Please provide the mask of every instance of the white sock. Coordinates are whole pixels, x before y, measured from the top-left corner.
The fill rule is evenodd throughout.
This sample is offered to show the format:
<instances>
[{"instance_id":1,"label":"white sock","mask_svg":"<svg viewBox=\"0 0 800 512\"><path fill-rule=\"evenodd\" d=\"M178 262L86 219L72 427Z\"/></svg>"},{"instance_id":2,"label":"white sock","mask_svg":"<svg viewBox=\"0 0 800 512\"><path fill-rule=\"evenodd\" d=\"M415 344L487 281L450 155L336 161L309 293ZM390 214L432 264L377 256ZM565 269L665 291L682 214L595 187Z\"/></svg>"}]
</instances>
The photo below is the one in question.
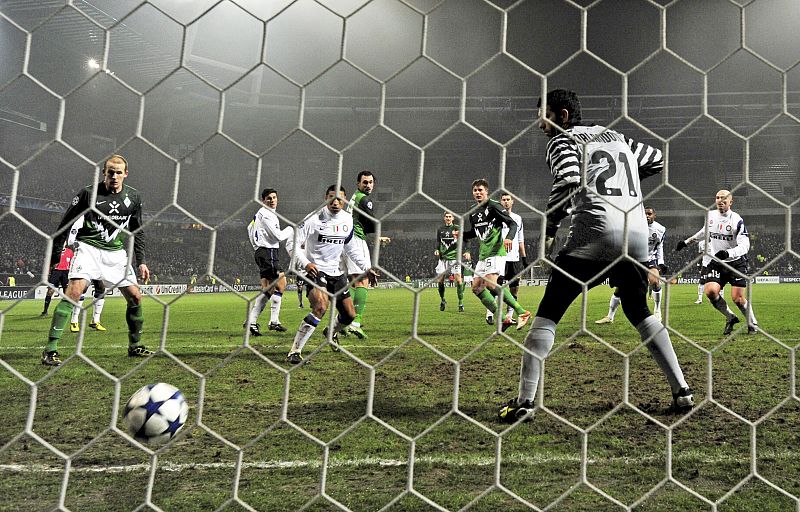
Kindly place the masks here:
<instances>
[{"instance_id":1,"label":"white sock","mask_svg":"<svg viewBox=\"0 0 800 512\"><path fill-rule=\"evenodd\" d=\"M743 314L746 319L747 319L748 327L753 327L757 325L757 321L754 314L753 310L749 301L745 300L742 306L737 305L739 309Z\"/></svg>"},{"instance_id":2,"label":"white sock","mask_svg":"<svg viewBox=\"0 0 800 512\"><path fill-rule=\"evenodd\" d=\"M249 324L253 324L257 323L259 316L265 307L268 299L268 298L262 291L255 299L252 306L249 316L248 320Z\"/></svg>"},{"instance_id":3,"label":"white sock","mask_svg":"<svg viewBox=\"0 0 800 512\"><path fill-rule=\"evenodd\" d=\"M661 301L662 293L662 289L659 287L657 290L653 288L652 294L654 302L654 309L656 310L660 310Z\"/></svg>"},{"instance_id":4,"label":"white sock","mask_svg":"<svg viewBox=\"0 0 800 512\"><path fill-rule=\"evenodd\" d=\"M308 314L301 322L295 335L293 344L290 353L301 353L304 346L314 332L320 320L311 314Z\"/></svg>"},{"instance_id":5,"label":"white sock","mask_svg":"<svg viewBox=\"0 0 800 512\"><path fill-rule=\"evenodd\" d=\"M279 324L280 322L279 317L282 299L282 292L275 291L270 298L270 323L275 324Z\"/></svg>"},{"instance_id":6,"label":"white sock","mask_svg":"<svg viewBox=\"0 0 800 512\"><path fill-rule=\"evenodd\" d=\"M82 310L85 298L82 294L79 299L78 304L74 307L73 307L71 320L69 321L72 323L79 323L79 316Z\"/></svg>"},{"instance_id":7,"label":"white sock","mask_svg":"<svg viewBox=\"0 0 800 512\"><path fill-rule=\"evenodd\" d=\"M642 341L645 342L648 349L667 379L673 393L677 393L682 387L688 387L673 347L667 330L653 316L649 316L641 322L636 327L640 334Z\"/></svg>"},{"instance_id":8,"label":"white sock","mask_svg":"<svg viewBox=\"0 0 800 512\"><path fill-rule=\"evenodd\" d=\"M619 307L621 303L621 299L615 295L612 294L609 304L608 317L613 320L615 316L616 312Z\"/></svg>"},{"instance_id":9,"label":"white sock","mask_svg":"<svg viewBox=\"0 0 800 512\"><path fill-rule=\"evenodd\" d=\"M524 352L521 366L518 404L527 400L534 400L541 375L543 361L549 353L554 343L556 326L553 321L540 317L535 317L531 327L524 341L524 346L532 353Z\"/></svg>"},{"instance_id":10,"label":"white sock","mask_svg":"<svg viewBox=\"0 0 800 512\"><path fill-rule=\"evenodd\" d=\"M93 316L93 323L97 324L100 323L100 319L101 315L104 305L105 299L103 294L100 298L96 298L94 303Z\"/></svg>"},{"instance_id":11,"label":"white sock","mask_svg":"<svg viewBox=\"0 0 800 512\"><path fill-rule=\"evenodd\" d=\"M704 285L702 284L698 284L698 301L702 301L704 293Z\"/></svg>"}]
</instances>

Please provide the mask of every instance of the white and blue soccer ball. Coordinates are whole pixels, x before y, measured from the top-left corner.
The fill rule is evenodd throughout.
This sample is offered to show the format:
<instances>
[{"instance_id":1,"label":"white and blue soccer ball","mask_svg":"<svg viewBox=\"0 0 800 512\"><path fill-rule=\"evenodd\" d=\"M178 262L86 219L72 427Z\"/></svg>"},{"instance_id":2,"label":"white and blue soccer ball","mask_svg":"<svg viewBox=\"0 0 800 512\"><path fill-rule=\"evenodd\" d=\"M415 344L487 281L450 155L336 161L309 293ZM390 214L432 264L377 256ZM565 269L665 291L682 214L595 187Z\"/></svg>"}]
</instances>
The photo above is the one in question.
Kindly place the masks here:
<instances>
[{"instance_id":1,"label":"white and blue soccer ball","mask_svg":"<svg viewBox=\"0 0 800 512\"><path fill-rule=\"evenodd\" d=\"M188 405L182 392L174 386L164 383L157 383L143 386L130 397L125 406L123 420L130 434L139 441L150 444L162 444L170 440L184 425L188 416Z\"/></svg>"}]
</instances>

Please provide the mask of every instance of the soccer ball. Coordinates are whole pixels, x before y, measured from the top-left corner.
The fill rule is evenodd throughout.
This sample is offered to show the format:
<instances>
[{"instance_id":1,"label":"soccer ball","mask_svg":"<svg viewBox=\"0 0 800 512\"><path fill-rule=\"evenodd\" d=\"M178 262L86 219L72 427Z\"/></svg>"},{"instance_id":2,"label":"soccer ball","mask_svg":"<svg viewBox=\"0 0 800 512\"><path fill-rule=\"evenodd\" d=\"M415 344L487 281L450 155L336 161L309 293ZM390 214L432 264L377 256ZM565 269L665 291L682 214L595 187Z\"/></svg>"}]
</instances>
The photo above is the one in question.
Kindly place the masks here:
<instances>
[{"instance_id":1,"label":"soccer ball","mask_svg":"<svg viewBox=\"0 0 800 512\"><path fill-rule=\"evenodd\" d=\"M183 427L188 415L188 405L181 391L169 384L164 383L148 384L141 388L130 397L125 406L124 415L124 422L130 434L139 441L151 444L161 444L168 441Z\"/></svg>"}]
</instances>

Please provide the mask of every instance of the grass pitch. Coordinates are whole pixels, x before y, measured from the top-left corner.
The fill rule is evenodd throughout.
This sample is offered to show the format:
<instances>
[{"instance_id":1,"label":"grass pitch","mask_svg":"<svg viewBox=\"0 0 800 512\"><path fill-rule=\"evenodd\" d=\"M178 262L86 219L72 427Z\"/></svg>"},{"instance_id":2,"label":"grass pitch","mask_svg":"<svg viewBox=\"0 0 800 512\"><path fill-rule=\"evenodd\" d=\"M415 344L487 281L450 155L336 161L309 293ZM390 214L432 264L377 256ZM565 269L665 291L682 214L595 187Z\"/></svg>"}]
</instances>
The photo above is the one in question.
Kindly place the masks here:
<instances>
[{"instance_id":1,"label":"grass pitch","mask_svg":"<svg viewBox=\"0 0 800 512\"><path fill-rule=\"evenodd\" d=\"M50 319L39 317L42 301L0 302L0 390L2 398L0 437L0 510L51 510L58 507L84 511L142 510L404 510L529 510L531 506L561 510L711 510L714 502L720 510L796 510L800 493L800 405L796 396L799 285L753 285L752 299L763 333L747 336L745 326L726 339L721 335L725 319L706 302L695 306L696 286L671 286L665 321L698 405L689 416L669 412L671 398L667 383L621 311L612 325L594 325L606 312L611 289L599 286L587 295L585 326L579 299L561 322L540 390L544 406L531 421L510 427L495 420L499 404L516 394L523 330L500 335L484 322L484 310L469 292L465 298L466 312L458 313L455 289L447 288L448 310L440 312L437 291L371 290L364 324L369 339L343 338L343 352L331 352L319 328L303 352L307 362L295 368L284 362L296 327L308 310L299 310L294 293L285 293L281 320L290 332L248 339L241 326L248 304L233 294L146 298L144 342L164 350L146 361L127 358L123 300L109 298L102 318L109 331L65 334L60 350L66 365L52 372L38 363ZM190 419L177 438L154 453L124 437L120 411L129 395L146 383L165 381L181 388L190 404ZM534 312L543 288L521 288L520 301Z\"/></svg>"}]
</instances>

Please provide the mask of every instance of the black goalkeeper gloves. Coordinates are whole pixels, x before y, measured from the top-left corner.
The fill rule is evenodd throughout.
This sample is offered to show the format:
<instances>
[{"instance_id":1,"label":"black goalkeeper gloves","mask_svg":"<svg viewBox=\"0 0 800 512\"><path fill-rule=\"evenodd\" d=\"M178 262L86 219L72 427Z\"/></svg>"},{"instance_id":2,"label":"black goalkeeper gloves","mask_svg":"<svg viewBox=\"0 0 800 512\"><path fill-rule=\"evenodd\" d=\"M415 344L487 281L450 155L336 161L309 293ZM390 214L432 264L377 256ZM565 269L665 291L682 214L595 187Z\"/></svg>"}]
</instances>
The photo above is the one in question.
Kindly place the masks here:
<instances>
[{"instance_id":1,"label":"black goalkeeper gloves","mask_svg":"<svg viewBox=\"0 0 800 512\"><path fill-rule=\"evenodd\" d=\"M681 240L682 241L679 241L675 249L675 251L680 251L687 247L687 243L685 241Z\"/></svg>"},{"instance_id":2,"label":"black goalkeeper gloves","mask_svg":"<svg viewBox=\"0 0 800 512\"><path fill-rule=\"evenodd\" d=\"M659 264L658 267L661 275L665 275L669 274L669 268L664 264Z\"/></svg>"},{"instance_id":3,"label":"black goalkeeper gloves","mask_svg":"<svg viewBox=\"0 0 800 512\"><path fill-rule=\"evenodd\" d=\"M725 250L720 250L722 251L718 251L715 255L715 257L721 260L725 260L729 258L729 252Z\"/></svg>"}]
</instances>

